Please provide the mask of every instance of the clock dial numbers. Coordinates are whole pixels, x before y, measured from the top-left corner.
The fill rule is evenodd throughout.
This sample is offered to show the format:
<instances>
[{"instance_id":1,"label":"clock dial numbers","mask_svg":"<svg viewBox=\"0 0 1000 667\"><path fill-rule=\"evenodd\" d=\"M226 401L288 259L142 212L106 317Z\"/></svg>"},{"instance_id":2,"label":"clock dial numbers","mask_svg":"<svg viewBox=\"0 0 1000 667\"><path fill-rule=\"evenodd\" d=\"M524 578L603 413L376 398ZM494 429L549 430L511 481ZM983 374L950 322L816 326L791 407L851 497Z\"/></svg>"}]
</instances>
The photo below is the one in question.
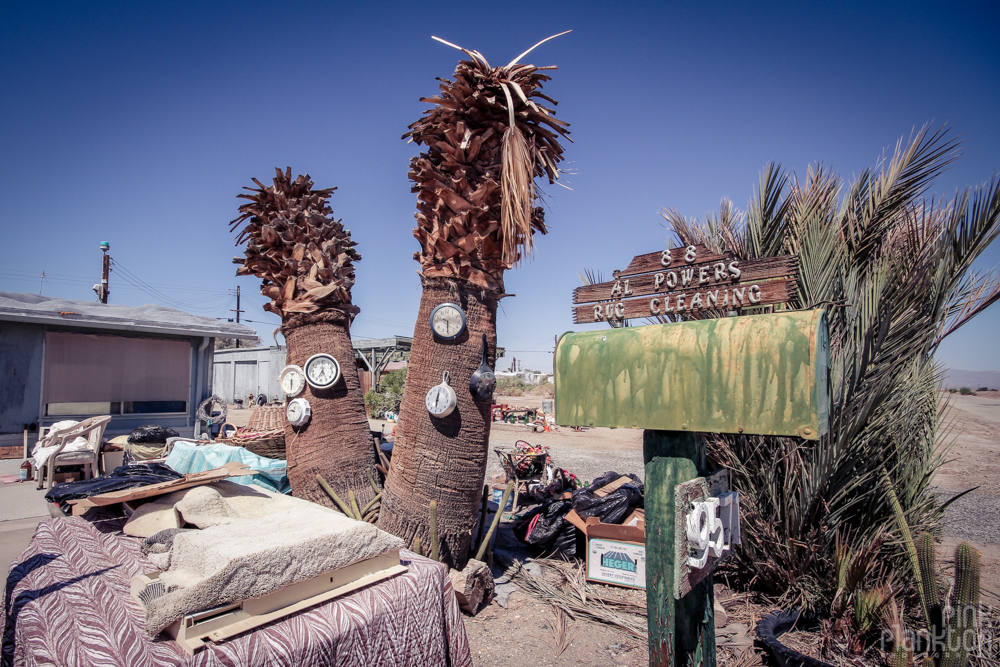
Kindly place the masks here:
<instances>
[{"instance_id":1,"label":"clock dial numbers","mask_svg":"<svg viewBox=\"0 0 1000 667\"><path fill-rule=\"evenodd\" d=\"M325 389L330 387L337 383L341 376L340 365L334 357L328 354L322 353L314 355L308 359L305 365L305 379L308 384L316 389Z\"/></svg>"},{"instance_id":2,"label":"clock dial numbers","mask_svg":"<svg viewBox=\"0 0 1000 667\"><path fill-rule=\"evenodd\" d=\"M444 303L437 306L432 312L430 318L430 324L433 334L438 338L444 340L453 340L462 334L466 327L466 319L464 311L456 304L450 303Z\"/></svg>"}]
</instances>

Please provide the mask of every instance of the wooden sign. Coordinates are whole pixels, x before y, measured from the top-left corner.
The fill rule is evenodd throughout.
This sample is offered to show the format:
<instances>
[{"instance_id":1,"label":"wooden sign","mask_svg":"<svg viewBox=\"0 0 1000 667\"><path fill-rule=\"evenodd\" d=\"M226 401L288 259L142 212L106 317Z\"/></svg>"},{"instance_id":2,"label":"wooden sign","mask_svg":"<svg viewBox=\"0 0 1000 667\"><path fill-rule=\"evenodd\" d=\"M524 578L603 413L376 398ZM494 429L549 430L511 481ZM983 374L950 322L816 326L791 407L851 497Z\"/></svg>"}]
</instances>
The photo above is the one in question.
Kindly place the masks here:
<instances>
[{"instance_id":1,"label":"wooden sign","mask_svg":"<svg viewBox=\"0 0 1000 667\"><path fill-rule=\"evenodd\" d=\"M726 311L777 304L791 300L796 292L798 261L796 255L741 261L731 253L713 253L703 245L692 245L636 256L625 270L614 272L614 280L580 287L573 291L574 323L589 323L671 315L707 310Z\"/></svg>"}]
</instances>

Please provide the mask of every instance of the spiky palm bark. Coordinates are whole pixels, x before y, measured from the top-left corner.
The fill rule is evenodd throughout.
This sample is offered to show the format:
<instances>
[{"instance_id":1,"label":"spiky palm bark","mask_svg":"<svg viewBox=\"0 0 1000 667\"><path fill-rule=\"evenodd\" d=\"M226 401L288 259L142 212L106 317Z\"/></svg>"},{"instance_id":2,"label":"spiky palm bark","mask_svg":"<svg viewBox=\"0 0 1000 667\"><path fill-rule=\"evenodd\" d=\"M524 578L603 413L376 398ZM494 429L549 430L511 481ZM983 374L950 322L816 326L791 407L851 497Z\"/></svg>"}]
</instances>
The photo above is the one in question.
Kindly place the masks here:
<instances>
[{"instance_id":1,"label":"spiky palm bark","mask_svg":"<svg viewBox=\"0 0 1000 667\"><path fill-rule=\"evenodd\" d=\"M505 67L492 68L478 52L463 50L470 58L459 63L452 81L442 80L439 96L423 100L436 105L404 135L428 149L412 160L409 176L419 197L415 235L422 249L414 256L420 263L423 288L393 454L392 468L386 483L379 526L413 543L414 537L429 546L430 534L428 523L430 501L437 500L438 536L441 560L460 567L466 562L486 468L490 427L490 400L475 401L468 388L469 378L481 363L481 334L487 334L489 365L495 365L497 301L504 296L503 273L531 249L533 232L546 232L542 208L535 207L534 178L544 176L554 183L563 152L557 138L567 134L566 125L539 101L555 102L540 92L546 69L517 63L527 52ZM433 307L448 301L460 304L467 314L467 331L453 342L436 340L427 323ZM445 419L432 419L424 404L425 392L440 382L446 369L458 396L457 409Z\"/></svg>"},{"instance_id":2,"label":"spiky palm bark","mask_svg":"<svg viewBox=\"0 0 1000 667\"><path fill-rule=\"evenodd\" d=\"M774 165L767 166L745 218L725 204L721 215L701 224L666 211L668 223L683 244L703 242L715 249L728 249L744 260L790 253L800 256L799 299L792 307L826 307L831 337L831 412L829 433L816 442L761 436L709 436L709 455L732 470L734 485L745 497L745 540L736 557L767 591L809 601L821 595L837 532L863 539L893 519L891 509L877 481L883 467L888 470L908 518L916 532L935 528L942 512L929 483L943 456L935 449L940 413L936 388L939 370L932 356L943 339L1000 298L1000 280L970 272L971 264L1000 233L1000 182L996 179L981 188L969 188L954 201L935 204L921 199L935 177L955 158L957 142L923 129L905 145L900 142L892 159L878 169L865 171L849 186L821 168L811 169L803 181L785 176Z\"/></svg>"},{"instance_id":3,"label":"spiky palm bark","mask_svg":"<svg viewBox=\"0 0 1000 667\"><path fill-rule=\"evenodd\" d=\"M241 215L231 223L233 231L247 220L237 238L237 244L247 241L245 256L233 259L240 266L236 275L256 275L262 279L261 293L271 301L263 308L282 317L282 331L287 343L287 363L302 366L311 355L324 351L338 359L344 378L329 389L317 390L307 385L302 395L309 400L313 416L308 424L295 430L287 421L285 427L289 479L295 496L333 507L334 503L318 485L316 475L321 474L345 501L353 491L362 507L376 494L370 480L374 454L348 327L359 309L351 303L351 289L354 283L354 262L361 259L347 229L333 217L328 201L335 188L315 190L309 175L300 175L292 182L290 167L284 172L277 168L272 187L253 179L258 187L238 196L250 201L239 208Z\"/></svg>"}]
</instances>

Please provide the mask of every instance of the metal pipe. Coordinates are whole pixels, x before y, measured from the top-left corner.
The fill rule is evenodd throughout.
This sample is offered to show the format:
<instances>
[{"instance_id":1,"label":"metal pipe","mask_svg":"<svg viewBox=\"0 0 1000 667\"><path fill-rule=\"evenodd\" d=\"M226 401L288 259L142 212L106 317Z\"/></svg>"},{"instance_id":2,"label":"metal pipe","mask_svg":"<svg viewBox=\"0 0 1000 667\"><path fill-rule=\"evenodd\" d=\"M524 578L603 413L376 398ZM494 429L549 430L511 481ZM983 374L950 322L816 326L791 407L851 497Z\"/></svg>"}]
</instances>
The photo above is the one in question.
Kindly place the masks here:
<instances>
[{"instance_id":1,"label":"metal pipe","mask_svg":"<svg viewBox=\"0 0 1000 667\"><path fill-rule=\"evenodd\" d=\"M207 371L202 365L202 357L211 340L210 337L204 336L202 342L197 349L195 361L195 370L196 374L195 387L195 404L199 403L202 399L203 387L203 380L206 375ZM191 426L191 406L189 406L187 411L186 420L186 426ZM197 438L199 434L200 422L196 422L195 427L194 437Z\"/></svg>"}]
</instances>

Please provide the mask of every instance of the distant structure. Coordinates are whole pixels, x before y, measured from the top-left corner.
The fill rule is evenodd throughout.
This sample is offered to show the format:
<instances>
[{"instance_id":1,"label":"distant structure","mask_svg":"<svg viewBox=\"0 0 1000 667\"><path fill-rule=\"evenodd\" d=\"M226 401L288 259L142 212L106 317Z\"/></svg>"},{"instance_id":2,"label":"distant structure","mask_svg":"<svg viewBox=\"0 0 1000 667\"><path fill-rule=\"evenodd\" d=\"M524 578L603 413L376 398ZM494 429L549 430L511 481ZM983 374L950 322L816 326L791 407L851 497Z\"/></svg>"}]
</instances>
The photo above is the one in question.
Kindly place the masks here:
<instances>
[{"instance_id":1,"label":"distant structure","mask_svg":"<svg viewBox=\"0 0 1000 667\"><path fill-rule=\"evenodd\" d=\"M66 419L78 419L108 413L114 416L106 432L112 435L130 433L136 426L155 422L189 436L194 433L196 407L212 393L213 342L215 338L253 338L257 334L250 328L155 305L136 307L52 298L35 294L0 293L0 368L6 369L0 379L0 447L21 445L23 432L28 431L32 444L39 428Z\"/></svg>"}]
</instances>

